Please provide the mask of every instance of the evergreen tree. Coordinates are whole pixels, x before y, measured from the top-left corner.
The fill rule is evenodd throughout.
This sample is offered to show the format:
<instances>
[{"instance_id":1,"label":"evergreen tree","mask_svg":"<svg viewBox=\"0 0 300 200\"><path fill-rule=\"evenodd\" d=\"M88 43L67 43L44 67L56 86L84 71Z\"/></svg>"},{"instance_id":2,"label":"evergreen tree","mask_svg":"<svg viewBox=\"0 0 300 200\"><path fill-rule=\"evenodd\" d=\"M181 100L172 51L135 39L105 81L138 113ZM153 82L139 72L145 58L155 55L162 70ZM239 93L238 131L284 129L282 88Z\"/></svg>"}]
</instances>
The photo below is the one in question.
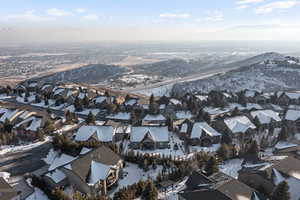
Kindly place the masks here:
<instances>
[{"instance_id":1,"label":"evergreen tree","mask_svg":"<svg viewBox=\"0 0 300 200\"><path fill-rule=\"evenodd\" d=\"M209 125L211 121L211 119L209 113L205 112L203 116L204 121L206 121Z\"/></svg>"},{"instance_id":2,"label":"evergreen tree","mask_svg":"<svg viewBox=\"0 0 300 200\"><path fill-rule=\"evenodd\" d=\"M231 144L232 143L232 139L228 133L228 132L226 129L223 133L221 140L221 143L224 144Z\"/></svg>"},{"instance_id":3,"label":"evergreen tree","mask_svg":"<svg viewBox=\"0 0 300 200\"><path fill-rule=\"evenodd\" d=\"M55 130L55 128L53 122L51 120L47 120L45 123L43 130L46 134L49 134Z\"/></svg>"},{"instance_id":4,"label":"evergreen tree","mask_svg":"<svg viewBox=\"0 0 300 200\"><path fill-rule=\"evenodd\" d=\"M44 132L39 128L36 133L37 138L41 141L45 140L44 139Z\"/></svg>"},{"instance_id":5,"label":"evergreen tree","mask_svg":"<svg viewBox=\"0 0 300 200\"><path fill-rule=\"evenodd\" d=\"M283 126L280 133L279 132L278 140L281 141L286 141L288 139L289 135L289 131L287 126Z\"/></svg>"},{"instance_id":6,"label":"evergreen tree","mask_svg":"<svg viewBox=\"0 0 300 200\"><path fill-rule=\"evenodd\" d=\"M88 108L89 106L90 101L88 97L86 96L88 95L85 95L83 101L82 102L85 107Z\"/></svg>"},{"instance_id":7,"label":"evergreen tree","mask_svg":"<svg viewBox=\"0 0 300 200\"><path fill-rule=\"evenodd\" d=\"M92 112L90 111L86 119L86 123L89 124L94 124L96 120L96 119Z\"/></svg>"},{"instance_id":8,"label":"evergreen tree","mask_svg":"<svg viewBox=\"0 0 300 200\"><path fill-rule=\"evenodd\" d=\"M218 157L225 161L226 159L227 161L230 157L231 152L230 147L226 144L222 144L218 150L217 149L217 153Z\"/></svg>"},{"instance_id":9,"label":"evergreen tree","mask_svg":"<svg viewBox=\"0 0 300 200\"><path fill-rule=\"evenodd\" d=\"M259 147L256 141L257 140L253 140L250 145L247 151L247 154L254 157L254 158L258 159L259 157Z\"/></svg>"},{"instance_id":10,"label":"evergreen tree","mask_svg":"<svg viewBox=\"0 0 300 200\"><path fill-rule=\"evenodd\" d=\"M273 192L271 196L270 200L290 200L290 196L288 183L285 181L282 182L278 184L278 185Z\"/></svg>"},{"instance_id":11,"label":"evergreen tree","mask_svg":"<svg viewBox=\"0 0 300 200\"><path fill-rule=\"evenodd\" d=\"M205 167L205 171L207 176L209 176L219 171L218 164L218 162L216 158L215 157L211 157L208 161Z\"/></svg>"},{"instance_id":12,"label":"evergreen tree","mask_svg":"<svg viewBox=\"0 0 300 200\"><path fill-rule=\"evenodd\" d=\"M158 198L158 193L157 189L152 180L148 180L147 183L147 185L144 191L143 196L145 200L157 200Z\"/></svg>"},{"instance_id":13,"label":"evergreen tree","mask_svg":"<svg viewBox=\"0 0 300 200\"><path fill-rule=\"evenodd\" d=\"M5 133L6 132L11 133L13 126L10 121L10 120L6 118L3 125Z\"/></svg>"},{"instance_id":14,"label":"evergreen tree","mask_svg":"<svg viewBox=\"0 0 300 200\"><path fill-rule=\"evenodd\" d=\"M75 99L74 106L76 111L81 112L83 109L81 101L77 96Z\"/></svg>"}]
</instances>

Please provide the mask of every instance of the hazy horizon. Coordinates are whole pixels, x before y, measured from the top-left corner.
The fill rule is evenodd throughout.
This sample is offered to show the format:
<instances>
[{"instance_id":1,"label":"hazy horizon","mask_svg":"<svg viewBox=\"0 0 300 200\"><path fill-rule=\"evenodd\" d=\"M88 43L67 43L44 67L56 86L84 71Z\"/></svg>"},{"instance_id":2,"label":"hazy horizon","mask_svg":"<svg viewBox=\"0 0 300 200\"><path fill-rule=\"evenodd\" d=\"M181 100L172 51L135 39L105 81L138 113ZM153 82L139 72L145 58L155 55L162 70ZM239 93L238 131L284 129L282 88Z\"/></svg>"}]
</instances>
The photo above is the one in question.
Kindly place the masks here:
<instances>
[{"instance_id":1,"label":"hazy horizon","mask_svg":"<svg viewBox=\"0 0 300 200\"><path fill-rule=\"evenodd\" d=\"M56 0L50 1L27 0L27 1L12 0L1 2L0 27L0 42L37 42L69 42L118 41L187 41L244 40L299 41L300 29L300 6L298 0L233 0L221 1L213 0L204 2L193 0L183 1L179 0L151 1L135 0L119 1L103 1L93 0L81 1L77 0L70 2Z\"/></svg>"}]
</instances>

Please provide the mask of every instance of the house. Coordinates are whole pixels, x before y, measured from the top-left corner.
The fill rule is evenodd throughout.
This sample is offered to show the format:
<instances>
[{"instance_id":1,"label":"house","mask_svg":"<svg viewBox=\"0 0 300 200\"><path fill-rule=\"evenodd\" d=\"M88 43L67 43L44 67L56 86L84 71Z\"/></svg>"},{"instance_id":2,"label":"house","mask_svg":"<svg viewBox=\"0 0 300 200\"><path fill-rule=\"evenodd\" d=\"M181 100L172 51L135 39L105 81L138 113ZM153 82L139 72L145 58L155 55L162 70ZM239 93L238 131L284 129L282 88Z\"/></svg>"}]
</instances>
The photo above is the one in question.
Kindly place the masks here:
<instances>
[{"instance_id":1,"label":"house","mask_svg":"<svg viewBox=\"0 0 300 200\"><path fill-rule=\"evenodd\" d=\"M41 93L46 94L50 94L53 90L53 85L49 83L44 83L46 84L43 84L40 88Z\"/></svg>"},{"instance_id":2,"label":"house","mask_svg":"<svg viewBox=\"0 0 300 200\"><path fill-rule=\"evenodd\" d=\"M18 200L22 199L20 197L20 192L15 191L6 181L4 178L0 177L0 199L3 200Z\"/></svg>"},{"instance_id":3,"label":"house","mask_svg":"<svg viewBox=\"0 0 300 200\"><path fill-rule=\"evenodd\" d=\"M18 134L30 134L35 133L41 128L44 126L45 122L44 118L41 116L34 115L34 116L29 117L26 119L20 122L14 126L14 131L15 129Z\"/></svg>"},{"instance_id":4,"label":"house","mask_svg":"<svg viewBox=\"0 0 300 200\"><path fill-rule=\"evenodd\" d=\"M96 125L94 126L82 125L75 134L75 136L74 140L80 142L95 141L102 142L106 143L114 141L115 129L111 126L98 126Z\"/></svg>"},{"instance_id":5,"label":"house","mask_svg":"<svg viewBox=\"0 0 300 200\"><path fill-rule=\"evenodd\" d=\"M175 114L175 118L176 120L187 119L191 119L193 116L191 112L189 111L177 111Z\"/></svg>"},{"instance_id":6,"label":"house","mask_svg":"<svg viewBox=\"0 0 300 200\"><path fill-rule=\"evenodd\" d=\"M101 194L107 194L107 190L115 184L116 184L122 171L123 166L123 162L121 158L111 150L105 146L101 146L94 150L83 149L81 153L77 157L73 157L65 154L60 155L55 158L50 166L48 171L43 177L47 183L50 188L57 187L63 187L69 184L79 191L89 196L94 197Z\"/></svg>"},{"instance_id":7,"label":"house","mask_svg":"<svg viewBox=\"0 0 300 200\"><path fill-rule=\"evenodd\" d=\"M31 81L27 83L27 90L30 92L34 92L38 90L36 89L40 88L38 86L38 82L36 81Z\"/></svg>"},{"instance_id":8,"label":"house","mask_svg":"<svg viewBox=\"0 0 300 200\"><path fill-rule=\"evenodd\" d=\"M161 127L145 126L141 126L139 127L133 127L131 128L130 141L130 147L134 149L160 149L167 148L169 143L169 134L168 127Z\"/></svg>"},{"instance_id":9,"label":"house","mask_svg":"<svg viewBox=\"0 0 300 200\"><path fill-rule=\"evenodd\" d=\"M282 121L280 117L279 118L279 113L277 113L272 110L256 110L258 111L254 111L250 112L250 114L253 120L254 124L255 124L261 129L265 129L273 127L273 128L280 127L281 125L281 121Z\"/></svg>"},{"instance_id":10,"label":"house","mask_svg":"<svg viewBox=\"0 0 300 200\"><path fill-rule=\"evenodd\" d=\"M202 110L205 112L207 112L211 120L213 120L219 117L222 117L231 112L231 110L227 108L220 108L210 107L206 107Z\"/></svg>"},{"instance_id":11,"label":"house","mask_svg":"<svg viewBox=\"0 0 300 200\"><path fill-rule=\"evenodd\" d=\"M300 110L287 110L286 115L285 113L285 117L284 119L287 124L288 124L289 128L295 132L295 133L300 132Z\"/></svg>"},{"instance_id":12,"label":"house","mask_svg":"<svg viewBox=\"0 0 300 200\"><path fill-rule=\"evenodd\" d=\"M125 106L130 108L136 105L137 103L138 105L138 101L139 99L138 98L128 97L130 98L126 98L126 101L125 99L124 104Z\"/></svg>"},{"instance_id":13,"label":"house","mask_svg":"<svg viewBox=\"0 0 300 200\"><path fill-rule=\"evenodd\" d=\"M147 125L152 124L154 124L165 125L166 121L166 118L161 114L154 115L150 114L147 114L143 119L143 124Z\"/></svg>"},{"instance_id":14,"label":"house","mask_svg":"<svg viewBox=\"0 0 300 200\"><path fill-rule=\"evenodd\" d=\"M8 120L12 123L14 123L18 116L22 114L24 112L23 110L6 108L0 108L0 123L4 123L7 119Z\"/></svg>"},{"instance_id":15,"label":"house","mask_svg":"<svg viewBox=\"0 0 300 200\"><path fill-rule=\"evenodd\" d=\"M278 100L277 98L277 103L280 105L284 106L288 106L290 104L299 104L300 102L300 92L298 91L296 92L285 92L277 94L278 96L279 94Z\"/></svg>"},{"instance_id":16,"label":"house","mask_svg":"<svg viewBox=\"0 0 300 200\"><path fill-rule=\"evenodd\" d=\"M92 103L93 107L98 108L105 108L105 106L107 106L109 104L113 103L115 99L115 97L108 97L103 95L99 95L97 96L92 99Z\"/></svg>"},{"instance_id":17,"label":"house","mask_svg":"<svg viewBox=\"0 0 300 200\"><path fill-rule=\"evenodd\" d=\"M107 121L108 120L112 120L120 122L129 122L131 118L131 114L128 112L120 112L106 116Z\"/></svg>"},{"instance_id":18,"label":"house","mask_svg":"<svg viewBox=\"0 0 300 200\"><path fill-rule=\"evenodd\" d=\"M179 200L196 200L200 199L215 200L257 200L266 200L256 190L233 178L220 172L214 174L210 176L206 176L199 172L193 172L185 183L186 187L183 191L178 193Z\"/></svg>"},{"instance_id":19,"label":"house","mask_svg":"<svg viewBox=\"0 0 300 200\"><path fill-rule=\"evenodd\" d=\"M239 175L238 179L244 183L258 190L263 190L266 194L271 194L280 182L285 181L288 183L291 200L298 200L300 196L300 160L292 157L288 157L278 161L271 164L267 165L257 168L248 169L246 168L239 171Z\"/></svg>"},{"instance_id":20,"label":"house","mask_svg":"<svg viewBox=\"0 0 300 200\"><path fill-rule=\"evenodd\" d=\"M244 95L246 99L246 102L255 103L256 103L256 101L255 97L258 92L254 90L250 90L246 89L244 92Z\"/></svg>"},{"instance_id":21,"label":"house","mask_svg":"<svg viewBox=\"0 0 300 200\"><path fill-rule=\"evenodd\" d=\"M225 132L229 134L232 138L236 140L240 140L245 142L244 139L250 139L256 132L256 126L251 122L249 118L243 115L239 116L227 118L226 118L223 120L219 120L215 122L213 127L220 132L225 133Z\"/></svg>"},{"instance_id":22,"label":"house","mask_svg":"<svg viewBox=\"0 0 300 200\"><path fill-rule=\"evenodd\" d=\"M187 141L192 145L198 145L207 147L213 145L211 144L216 144L220 143L221 139L221 134L214 129L205 122L196 122L195 124L194 122L191 132L186 136L188 136Z\"/></svg>"},{"instance_id":23,"label":"house","mask_svg":"<svg viewBox=\"0 0 300 200\"><path fill-rule=\"evenodd\" d=\"M130 135L131 131L131 125L122 125L118 126L115 130L115 141L120 141L125 138L125 137Z\"/></svg>"}]
</instances>

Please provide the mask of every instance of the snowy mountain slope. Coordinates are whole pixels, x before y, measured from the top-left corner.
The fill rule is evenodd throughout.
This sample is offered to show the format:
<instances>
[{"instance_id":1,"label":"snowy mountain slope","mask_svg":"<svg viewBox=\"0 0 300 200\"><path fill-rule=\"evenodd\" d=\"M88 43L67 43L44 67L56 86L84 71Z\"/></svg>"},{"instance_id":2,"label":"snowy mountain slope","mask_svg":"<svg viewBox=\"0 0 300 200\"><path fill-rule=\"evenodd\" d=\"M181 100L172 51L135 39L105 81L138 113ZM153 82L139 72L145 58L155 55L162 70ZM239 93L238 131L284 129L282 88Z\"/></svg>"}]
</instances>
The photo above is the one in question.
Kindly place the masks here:
<instances>
[{"instance_id":1,"label":"snowy mountain slope","mask_svg":"<svg viewBox=\"0 0 300 200\"><path fill-rule=\"evenodd\" d=\"M270 52L262 54L239 61L227 64L226 66L231 67L241 67L248 66L263 62L263 61L270 60L275 60L279 61L281 60L285 60L286 56L283 55L275 52Z\"/></svg>"},{"instance_id":2,"label":"snowy mountain slope","mask_svg":"<svg viewBox=\"0 0 300 200\"><path fill-rule=\"evenodd\" d=\"M36 80L46 82L70 82L83 83L87 83L91 84L98 83L102 81L105 81L128 71L126 68L113 65L95 64L96 65L91 65L85 66L78 68L65 71L59 72L46 76L33 79Z\"/></svg>"},{"instance_id":3,"label":"snowy mountain slope","mask_svg":"<svg viewBox=\"0 0 300 200\"><path fill-rule=\"evenodd\" d=\"M234 70L228 72L224 74L220 74L204 79L188 82L179 83L174 85L172 91L177 94L181 94L185 92L191 92L202 91L207 92L213 90L220 90L239 91L245 89L249 89L263 91L289 90L294 89L300 89L300 64L298 59L290 57L284 57L284 60L279 54L277 55L273 53L266 57L265 57L265 53L263 56L257 57L252 58L252 62L260 61L259 63L254 64ZM275 57L273 59L269 59L270 55ZM266 61L261 61L262 58L268 58L264 60ZM248 59L245 63L250 61Z\"/></svg>"}]
</instances>

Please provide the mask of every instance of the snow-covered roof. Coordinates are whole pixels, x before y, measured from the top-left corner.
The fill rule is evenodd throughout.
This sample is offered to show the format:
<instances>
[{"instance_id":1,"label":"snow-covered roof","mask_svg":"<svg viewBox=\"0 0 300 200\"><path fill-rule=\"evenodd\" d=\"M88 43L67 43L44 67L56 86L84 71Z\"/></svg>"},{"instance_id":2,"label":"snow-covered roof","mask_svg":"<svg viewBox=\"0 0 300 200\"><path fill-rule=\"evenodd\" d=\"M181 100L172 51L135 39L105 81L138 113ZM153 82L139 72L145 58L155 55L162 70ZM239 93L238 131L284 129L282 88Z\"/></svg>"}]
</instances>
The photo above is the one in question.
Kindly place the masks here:
<instances>
[{"instance_id":1,"label":"snow-covered roof","mask_svg":"<svg viewBox=\"0 0 300 200\"><path fill-rule=\"evenodd\" d=\"M31 82L29 85L29 87L35 87L39 84L36 82Z\"/></svg>"},{"instance_id":2,"label":"snow-covered roof","mask_svg":"<svg viewBox=\"0 0 300 200\"><path fill-rule=\"evenodd\" d=\"M166 108L166 105L165 104L161 104L159 107L160 110L162 110Z\"/></svg>"},{"instance_id":3,"label":"snow-covered roof","mask_svg":"<svg viewBox=\"0 0 300 200\"><path fill-rule=\"evenodd\" d=\"M146 121L162 121L166 120L164 116L161 114L155 115L147 114L144 118L143 120Z\"/></svg>"},{"instance_id":4,"label":"snow-covered roof","mask_svg":"<svg viewBox=\"0 0 300 200\"><path fill-rule=\"evenodd\" d=\"M112 167L111 166L100 163L93 161L91 163L91 172L89 180L89 184L95 185L93 184L95 184L101 180L105 180L109 174L110 171Z\"/></svg>"},{"instance_id":5,"label":"snow-covered roof","mask_svg":"<svg viewBox=\"0 0 300 200\"><path fill-rule=\"evenodd\" d=\"M118 133L125 133L129 134L131 131L131 125L127 125L129 126L121 126L117 127L115 132Z\"/></svg>"},{"instance_id":6,"label":"snow-covered roof","mask_svg":"<svg viewBox=\"0 0 300 200\"><path fill-rule=\"evenodd\" d=\"M41 89L41 90L45 90L47 88L53 86L50 84L46 84L42 86Z\"/></svg>"},{"instance_id":7,"label":"snow-covered roof","mask_svg":"<svg viewBox=\"0 0 300 200\"><path fill-rule=\"evenodd\" d=\"M189 119L193 117L192 113L189 111L179 111L174 115L176 115L176 119Z\"/></svg>"},{"instance_id":8,"label":"snow-covered roof","mask_svg":"<svg viewBox=\"0 0 300 200\"><path fill-rule=\"evenodd\" d=\"M281 121L281 118L280 118L278 113L277 113L272 110L259 110L257 111L253 111L250 113L253 118L254 118L258 117L257 118L261 124L268 124L273 120L278 122Z\"/></svg>"},{"instance_id":9,"label":"snow-covered roof","mask_svg":"<svg viewBox=\"0 0 300 200\"><path fill-rule=\"evenodd\" d=\"M97 103L101 103L105 101L106 101L107 97L105 96L98 96L94 98L94 102Z\"/></svg>"},{"instance_id":10,"label":"snow-covered roof","mask_svg":"<svg viewBox=\"0 0 300 200\"><path fill-rule=\"evenodd\" d=\"M144 138L147 133L149 133L155 142L168 142L169 140L169 134L168 127L152 127L142 126L140 127L132 127L132 129L130 137L130 141L133 142L141 142Z\"/></svg>"},{"instance_id":11,"label":"snow-covered roof","mask_svg":"<svg viewBox=\"0 0 300 200\"><path fill-rule=\"evenodd\" d=\"M254 97L256 92L257 91L250 90L246 90L245 95L245 97Z\"/></svg>"},{"instance_id":12,"label":"snow-covered roof","mask_svg":"<svg viewBox=\"0 0 300 200\"><path fill-rule=\"evenodd\" d=\"M56 90L55 88L54 95L57 95L63 92L64 92L65 89L63 88L57 88Z\"/></svg>"},{"instance_id":13,"label":"snow-covered roof","mask_svg":"<svg viewBox=\"0 0 300 200\"><path fill-rule=\"evenodd\" d=\"M213 137L216 136L220 136L221 134L219 133L205 122L199 122L195 123L192 129L191 136L191 138L200 138L202 135L203 131L204 131L209 135Z\"/></svg>"},{"instance_id":14,"label":"snow-covered roof","mask_svg":"<svg viewBox=\"0 0 300 200\"><path fill-rule=\"evenodd\" d=\"M76 159L77 158L66 154L61 154L60 156L55 158L49 168L49 171L55 170L57 168L68 164Z\"/></svg>"},{"instance_id":15,"label":"snow-covered roof","mask_svg":"<svg viewBox=\"0 0 300 200\"><path fill-rule=\"evenodd\" d=\"M300 117L300 110L288 110L286 113L285 119L287 120L294 121L298 120Z\"/></svg>"},{"instance_id":16,"label":"snow-covered roof","mask_svg":"<svg viewBox=\"0 0 300 200\"><path fill-rule=\"evenodd\" d=\"M0 121L0 122L4 122L6 119L13 120L14 117L16 117L16 114L20 112L18 109L14 110L6 109L6 112L1 116Z\"/></svg>"},{"instance_id":17,"label":"snow-covered roof","mask_svg":"<svg viewBox=\"0 0 300 200\"><path fill-rule=\"evenodd\" d=\"M186 133L188 130L188 125L189 124L186 123L182 124L180 131L181 132Z\"/></svg>"},{"instance_id":18,"label":"snow-covered roof","mask_svg":"<svg viewBox=\"0 0 300 200\"><path fill-rule=\"evenodd\" d=\"M88 95L88 94L81 92L78 94L78 98L80 99L84 99L86 95L87 97Z\"/></svg>"},{"instance_id":19,"label":"snow-covered roof","mask_svg":"<svg viewBox=\"0 0 300 200\"><path fill-rule=\"evenodd\" d=\"M273 168L272 169L272 179L274 184L277 185L283 181L286 179L283 177L283 176L277 169Z\"/></svg>"},{"instance_id":20,"label":"snow-covered roof","mask_svg":"<svg viewBox=\"0 0 300 200\"><path fill-rule=\"evenodd\" d=\"M94 134L96 134L97 139L102 142L111 142L115 133L114 128L111 126L89 126L85 125L80 127L75 135L75 140L78 141L86 141L90 139L93 135Z\"/></svg>"},{"instance_id":21,"label":"snow-covered roof","mask_svg":"<svg viewBox=\"0 0 300 200\"><path fill-rule=\"evenodd\" d=\"M66 175L60 170L57 169L53 171L46 174L46 176L50 178L56 183L58 183L66 178Z\"/></svg>"},{"instance_id":22,"label":"snow-covered roof","mask_svg":"<svg viewBox=\"0 0 300 200\"><path fill-rule=\"evenodd\" d=\"M259 104L249 103L248 104L247 102L246 107L247 110L256 109L258 110L263 109Z\"/></svg>"},{"instance_id":23,"label":"snow-covered roof","mask_svg":"<svg viewBox=\"0 0 300 200\"><path fill-rule=\"evenodd\" d=\"M224 120L224 121L228 128L234 133L240 133L240 132L244 133L250 128L254 129L257 127L245 116L236 116L238 117L228 118Z\"/></svg>"},{"instance_id":24,"label":"snow-covered roof","mask_svg":"<svg viewBox=\"0 0 300 200\"><path fill-rule=\"evenodd\" d=\"M137 103L137 99L129 99L129 100L125 102L125 106L126 105L132 106Z\"/></svg>"},{"instance_id":25,"label":"snow-covered roof","mask_svg":"<svg viewBox=\"0 0 300 200\"><path fill-rule=\"evenodd\" d=\"M275 149L280 150L289 148L293 147L297 147L299 145L288 142L284 141L281 141L279 142L275 145Z\"/></svg>"},{"instance_id":26,"label":"snow-covered roof","mask_svg":"<svg viewBox=\"0 0 300 200\"><path fill-rule=\"evenodd\" d=\"M209 107L205 107L203 110L209 114L212 115L218 115L230 112L230 109L224 108L219 108Z\"/></svg>"},{"instance_id":27,"label":"snow-covered roof","mask_svg":"<svg viewBox=\"0 0 300 200\"><path fill-rule=\"evenodd\" d=\"M124 120L130 120L130 113L124 112L119 112L119 113L106 116L107 119L111 119Z\"/></svg>"},{"instance_id":28,"label":"snow-covered roof","mask_svg":"<svg viewBox=\"0 0 300 200\"><path fill-rule=\"evenodd\" d=\"M274 110L278 111L282 111L283 110L279 105L271 104L270 104Z\"/></svg>"},{"instance_id":29,"label":"snow-covered roof","mask_svg":"<svg viewBox=\"0 0 300 200\"><path fill-rule=\"evenodd\" d=\"M209 98L208 97L207 95L196 95L196 98L200 100L201 101L205 101Z\"/></svg>"},{"instance_id":30,"label":"snow-covered roof","mask_svg":"<svg viewBox=\"0 0 300 200\"><path fill-rule=\"evenodd\" d=\"M42 118L40 117L33 116L31 117L26 119L17 124L16 127L20 127L22 125L30 122L30 125L24 129L32 131L37 131L41 126L42 122Z\"/></svg>"},{"instance_id":31,"label":"snow-covered roof","mask_svg":"<svg viewBox=\"0 0 300 200\"><path fill-rule=\"evenodd\" d=\"M181 105L181 101L180 101L176 99L173 98L169 100L170 103L174 105Z\"/></svg>"},{"instance_id":32,"label":"snow-covered roof","mask_svg":"<svg viewBox=\"0 0 300 200\"><path fill-rule=\"evenodd\" d=\"M28 118L29 117L34 114L36 113L34 112L24 111L26 112L23 112L20 116L19 114L19 118L24 119Z\"/></svg>"},{"instance_id":33,"label":"snow-covered roof","mask_svg":"<svg viewBox=\"0 0 300 200\"><path fill-rule=\"evenodd\" d=\"M300 97L300 92L286 92L285 94L291 99L299 99Z\"/></svg>"},{"instance_id":34,"label":"snow-covered roof","mask_svg":"<svg viewBox=\"0 0 300 200\"><path fill-rule=\"evenodd\" d=\"M83 155L88 153L93 149L91 149L84 147L81 149L80 155Z\"/></svg>"}]
</instances>

